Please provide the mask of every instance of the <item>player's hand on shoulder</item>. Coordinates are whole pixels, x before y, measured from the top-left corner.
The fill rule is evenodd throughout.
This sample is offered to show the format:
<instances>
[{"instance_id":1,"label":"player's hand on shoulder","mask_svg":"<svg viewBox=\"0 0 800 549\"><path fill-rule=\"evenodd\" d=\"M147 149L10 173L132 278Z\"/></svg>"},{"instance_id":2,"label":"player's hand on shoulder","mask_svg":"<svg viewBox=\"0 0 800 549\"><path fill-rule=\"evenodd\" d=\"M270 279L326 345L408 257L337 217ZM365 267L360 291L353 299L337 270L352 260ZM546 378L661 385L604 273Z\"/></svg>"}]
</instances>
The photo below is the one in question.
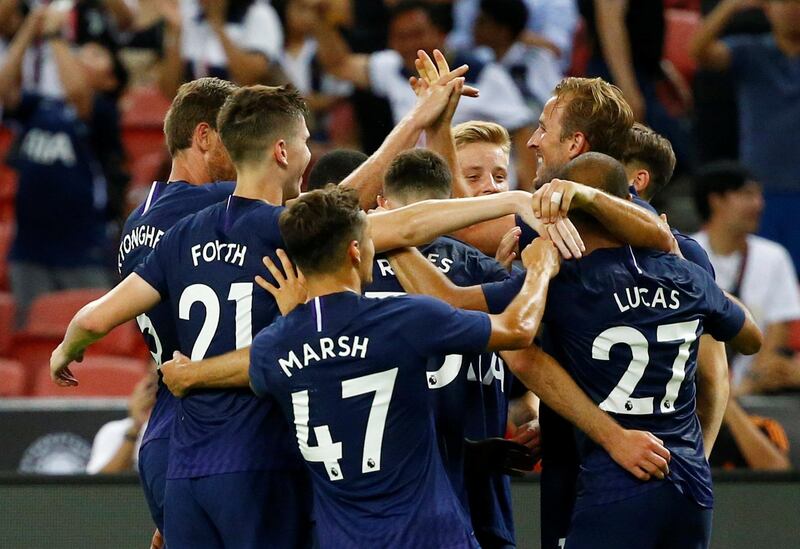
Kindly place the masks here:
<instances>
[{"instance_id":1,"label":"player's hand on shoulder","mask_svg":"<svg viewBox=\"0 0 800 549\"><path fill-rule=\"evenodd\" d=\"M649 432L633 430L622 430L621 436L615 437L605 448L616 463L640 480L647 481L652 478L663 479L669 474L669 461L671 457L669 450L664 446L662 441Z\"/></svg>"},{"instance_id":2,"label":"player's hand on shoulder","mask_svg":"<svg viewBox=\"0 0 800 549\"><path fill-rule=\"evenodd\" d=\"M51 353L50 364L50 372L52 381L56 384L63 387L78 386L78 381L70 370L69 365L74 361L81 362L83 358L82 352L79 356L73 357L69 356L64 348L62 343Z\"/></svg>"},{"instance_id":3,"label":"player's hand on shoulder","mask_svg":"<svg viewBox=\"0 0 800 549\"><path fill-rule=\"evenodd\" d=\"M547 223L554 223L557 219L566 217L570 209L580 209L593 201L597 189L572 181L559 179L553 179L533 193L533 210L536 217Z\"/></svg>"},{"instance_id":4,"label":"player's hand on shoulder","mask_svg":"<svg viewBox=\"0 0 800 549\"><path fill-rule=\"evenodd\" d=\"M174 396L181 398L185 396L191 390L191 375L193 371L192 361L187 357L176 350L173 355L173 359L166 362L159 368L162 375L162 381Z\"/></svg>"},{"instance_id":5,"label":"player's hand on shoulder","mask_svg":"<svg viewBox=\"0 0 800 549\"><path fill-rule=\"evenodd\" d=\"M277 254L283 270L279 269L269 257L263 257L263 263L277 283L277 287L259 275L255 277L256 283L272 295L275 299L282 315L286 316L297 306L306 302L307 292L304 275L295 269L284 250L278 249Z\"/></svg>"},{"instance_id":6,"label":"player's hand on shoulder","mask_svg":"<svg viewBox=\"0 0 800 549\"><path fill-rule=\"evenodd\" d=\"M557 248L551 240L540 237L536 239L522 251L521 257L524 267L528 270L535 269L545 273L551 278L557 275L560 268L561 257Z\"/></svg>"}]
</instances>

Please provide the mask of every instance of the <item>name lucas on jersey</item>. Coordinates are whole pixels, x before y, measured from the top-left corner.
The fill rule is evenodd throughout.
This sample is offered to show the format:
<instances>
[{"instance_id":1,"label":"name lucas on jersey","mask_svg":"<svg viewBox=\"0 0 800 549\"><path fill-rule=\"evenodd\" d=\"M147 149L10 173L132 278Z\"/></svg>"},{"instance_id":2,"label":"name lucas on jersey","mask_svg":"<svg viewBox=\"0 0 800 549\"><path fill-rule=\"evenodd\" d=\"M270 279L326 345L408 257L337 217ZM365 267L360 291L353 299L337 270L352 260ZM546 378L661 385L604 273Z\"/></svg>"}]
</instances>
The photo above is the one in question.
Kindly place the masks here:
<instances>
[{"instance_id":1,"label":"name lucas on jersey","mask_svg":"<svg viewBox=\"0 0 800 549\"><path fill-rule=\"evenodd\" d=\"M316 349L308 342L304 343L302 350L297 353L292 349L286 358L278 358L278 364L287 377L292 377L292 369L302 369L316 362L337 357L366 358L369 339L365 337L353 336L341 336L336 339L324 337L317 341Z\"/></svg>"},{"instance_id":2,"label":"name lucas on jersey","mask_svg":"<svg viewBox=\"0 0 800 549\"><path fill-rule=\"evenodd\" d=\"M668 303L664 287L658 287L652 294L652 300L650 297L650 289L635 286L626 288L624 294L615 292L613 296L617 306L622 313L632 309L635 309L643 305L652 308L658 308L676 310L680 307L679 294L677 290L670 290Z\"/></svg>"}]
</instances>

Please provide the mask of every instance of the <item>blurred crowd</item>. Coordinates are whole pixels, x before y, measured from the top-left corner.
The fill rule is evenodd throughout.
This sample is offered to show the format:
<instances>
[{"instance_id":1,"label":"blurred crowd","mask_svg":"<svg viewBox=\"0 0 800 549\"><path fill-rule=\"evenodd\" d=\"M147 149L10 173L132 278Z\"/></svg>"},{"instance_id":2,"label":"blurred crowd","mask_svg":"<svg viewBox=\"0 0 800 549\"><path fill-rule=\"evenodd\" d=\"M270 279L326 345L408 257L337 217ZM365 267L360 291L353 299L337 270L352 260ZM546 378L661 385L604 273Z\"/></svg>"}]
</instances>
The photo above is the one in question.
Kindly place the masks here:
<instances>
[{"instance_id":1,"label":"blurred crowd","mask_svg":"<svg viewBox=\"0 0 800 549\"><path fill-rule=\"evenodd\" d=\"M599 76L619 86L638 119L668 139L676 155L673 185L654 200L678 227L696 233L716 269L718 283L749 306L765 333L764 349L754 358L730 356L734 386L739 395L799 390L800 368L796 355L800 301L796 271L800 263L800 232L794 222L800 211L800 142L792 132L800 126L800 2L793 0L383 0L0 0L0 99L2 106L0 189L0 254L4 254L0 283L14 295L16 329L25 327L30 306L43 294L67 289L108 287L116 281L116 245L122 220L154 179L166 179L169 164L160 129L163 113L181 83L202 76L217 76L244 85L293 83L309 101L313 159L333 149L351 149L354 163L375 150L395 124L412 108L416 96L409 84L419 49L445 51L452 66L468 63L467 83L481 90L479 96L461 101L454 123L482 120L506 142L492 174L465 174L478 194L531 187L537 161L527 145L553 87L566 75ZM145 112L156 112L149 136L138 133ZM142 138L156 143L140 147Z\"/></svg>"}]
</instances>

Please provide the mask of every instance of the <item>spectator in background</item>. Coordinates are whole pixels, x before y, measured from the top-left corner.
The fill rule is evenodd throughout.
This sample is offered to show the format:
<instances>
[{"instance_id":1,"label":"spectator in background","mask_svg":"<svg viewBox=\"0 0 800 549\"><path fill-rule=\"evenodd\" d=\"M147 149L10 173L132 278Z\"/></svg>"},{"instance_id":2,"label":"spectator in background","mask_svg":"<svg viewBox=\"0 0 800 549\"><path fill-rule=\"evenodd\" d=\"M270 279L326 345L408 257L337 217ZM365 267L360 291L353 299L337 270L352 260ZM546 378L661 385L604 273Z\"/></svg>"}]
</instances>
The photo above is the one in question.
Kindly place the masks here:
<instances>
[{"instance_id":1,"label":"spectator in background","mask_svg":"<svg viewBox=\"0 0 800 549\"><path fill-rule=\"evenodd\" d=\"M331 184L337 185L353 172L368 159L367 155L361 151L345 149L336 149L325 154L317 160L309 173L307 183L307 191L322 189Z\"/></svg>"},{"instance_id":2,"label":"spectator in background","mask_svg":"<svg viewBox=\"0 0 800 549\"><path fill-rule=\"evenodd\" d=\"M579 15L576 0L524 0L530 16L527 21L526 29L521 36L521 40L527 45L549 49L558 59L561 72L567 71L571 65L573 42L579 19ZM448 39L448 44L456 50L473 48L475 42L473 32L473 27L478 16L480 0L458 0L453 3L454 28Z\"/></svg>"},{"instance_id":3,"label":"spectator in background","mask_svg":"<svg viewBox=\"0 0 800 549\"><path fill-rule=\"evenodd\" d=\"M128 404L128 416L120 420L110 421L101 427L95 436L92 446L90 458L86 468L87 474L110 474L137 471L138 452L147 422L155 402L157 384L155 373L146 376L138 382L130 396Z\"/></svg>"},{"instance_id":4,"label":"spectator in background","mask_svg":"<svg viewBox=\"0 0 800 549\"><path fill-rule=\"evenodd\" d=\"M557 58L550 49L526 45L521 40L526 23L529 18L529 12L523 0L481 0L479 14L474 27L475 43L491 50L490 59L500 64L511 76L534 116L538 117L542 110L544 104L550 97L554 88L563 77Z\"/></svg>"},{"instance_id":5,"label":"spectator in background","mask_svg":"<svg viewBox=\"0 0 800 549\"><path fill-rule=\"evenodd\" d=\"M352 93L352 84L335 78L323 71L317 56L318 45L314 37L314 26L317 20L316 0L287 0L279 6L279 14L284 27L285 43L281 58L281 67L288 80L297 88L304 97L313 116L309 123L309 128L315 140L328 142L330 135L328 128L330 121L325 119L329 110Z\"/></svg>"},{"instance_id":6,"label":"spectator in background","mask_svg":"<svg viewBox=\"0 0 800 549\"><path fill-rule=\"evenodd\" d=\"M734 398L730 398L725 412L724 421L709 459L710 467L727 469L746 468L757 470L783 471L791 469L789 457L789 442L784 428L775 419L749 415Z\"/></svg>"},{"instance_id":7,"label":"spectator in background","mask_svg":"<svg viewBox=\"0 0 800 549\"><path fill-rule=\"evenodd\" d=\"M754 235L758 227L764 204L760 185L748 171L740 165L732 162L719 162L700 169L694 178L695 200L700 216L706 223L704 229L693 236L705 249L716 272L716 279L720 288L736 296L750 309L756 322L764 335L764 341L760 352L752 357L737 355L728 357L733 379L733 392L740 394L771 392L800 387L800 366L787 348L789 322L800 318L800 293L797 276L787 251L779 244Z\"/></svg>"},{"instance_id":8,"label":"spectator in background","mask_svg":"<svg viewBox=\"0 0 800 549\"><path fill-rule=\"evenodd\" d=\"M87 287L105 287L109 284L107 227L106 220L107 193L106 180L101 164L104 141L119 139L117 98L125 79L116 71L112 54L102 45L90 42L73 52L63 36L64 12L51 7L34 9L12 41L4 63L0 69L0 92L6 117L18 125L17 149L12 156L12 165L18 172L18 190L16 196L16 234L10 254L10 278L18 312L18 325L23 323L30 305L38 294L65 289ZM63 100L24 91L20 83L23 59L28 48L37 39L47 42L55 60L64 94Z\"/></svg>"},{"instance_id":9,"label":"spectator in background","mask_svg":"<svg viewBox=\"0 0 800 549\"><path fill-rule=\"evenodd\" d=\"M319 58L324 68L332 74L389 100L396 123L414 106L415 95L408 83L408 78L416 73L415 64L418 50L430 51L443 48L447 30L428 3L420 1L402 1L390 11L389 40L390 49L369 54L355 54L350 51L337 29L328 23L324 13L315 27L320 45ZM500 65L492 62L487 63L470 54L449 52L451 65L456 66L466 63L471 67L466 76L467 82L480 88L480 97L466 99L460 103L454 118L455 123L476 119L489 120L505 126L512 135L520 188L530 188L536 169L535 159L526 149L526 143L533 130L530 126L533 116L510 76Z\"/></svg>"},{"instance_id":10,"label":"spectator in background","mask_svg":"<svg viewBox=\"0 0 800 549\"><path fill-rule=\"evenodd\" d=\"M800 3L793 0L775 0L762 4L772 27L772 33L756 36L732 36L720 41L719 36L735 14L754 5L753 0L724 0L704 21L692 43L692 53L703 67L716 70L729 69L738 93L739 119L739 158L765 186L765 213L760 234L785 246L789 251L796 269L800 267L800 231L797 226L797 215L800 210L800 139L795 138L800 122Z\"/></svg>"},{"instance_id":11,"label":"spectator in background","mask_svg":"<svg viewBox=\"0 0 800 549\"><path fill-rule=\"evenodd\" d=\"M163 0L162 10L167 26L164 35L164 58L160 72L159 83L162 93L171 98L183 82L205 76L214 76L243 86L266 82L270 76L270 71L280 59L283 42L283 33L279 18L272 6L264 0Z\"/></svg>"}]
</instances>

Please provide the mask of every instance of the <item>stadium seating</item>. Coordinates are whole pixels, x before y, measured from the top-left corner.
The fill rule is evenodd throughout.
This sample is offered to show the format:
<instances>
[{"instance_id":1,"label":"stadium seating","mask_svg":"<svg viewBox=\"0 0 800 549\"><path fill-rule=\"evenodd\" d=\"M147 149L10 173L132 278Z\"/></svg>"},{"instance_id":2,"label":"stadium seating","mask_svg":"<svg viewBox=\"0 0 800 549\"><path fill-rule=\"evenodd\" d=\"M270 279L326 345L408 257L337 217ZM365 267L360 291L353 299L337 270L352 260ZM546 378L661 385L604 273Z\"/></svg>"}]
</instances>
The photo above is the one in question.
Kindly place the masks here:
<instances>
[{"instance_id":1,"label":"stadium seating","mask_svg":"<svg viewBox=\"0 0 800 549\"><path fill-rule=\"evenodd\" d=\"M152 172L153 158L163 159L166 155L163 132L163 122L170 103L157 89L149 87L139 87L129 90L121 100L123 143L133 175L132 186L149 184L152 180Z\"/></svg>"},{"instance_id":2,"label":"stadium seating","mask_svg":"<svg viewBox=\"0 0 800 549\"><path fill-rule=\"evenodd\" d=\"M147 362L141 360L105 355L86 356L82 362L72 365L71 370L79 381L79 385L75 387L60 387L53 383L50 378L49 368L46 363L41 365L37 368L34 388L32 396L37 397L89 397L93 396L116 397L126 397L130 395L136 384L147 373Z\"/></svg>"},{"instance_id":3,"label":"stadium seating","mask_svg":"<svg viewBox=\"0 0 800 549\"><path fill-rule=\"evenodd\" d=\"M7 291L10 287L10 283L8 277L8 257L14 233L14 228L13 223L0 221L0 291Z\"/></svg>"},{"instance_id":4,"label":"stadium seating","mask_svg":"<svg viewBox=\"0 0 800 549\"><path fill-rule=\"evenodd\" d=\"M25 395L26 385L26 376L24 366L16 361L5 359L0 359L0 379L3 379L0 383L0 397L19 397Z\"/></svg>"},{"instance_id":5,"label":"stadium seating","mask_svg":"<svg viewBox=\"0 0 800 549\"><path fill-rule=\"evenodd\" d=\"M7 356L11 347L15 324L15 320L16 306L12 295L8 293L0 293L0 356Z\"/></svg>"},{"instance_id":6,"label":"stadium seating","mask_svg":"<svg viewBox=\"0 0 800 549\"><path fill-rule=\"evenodd\" d=\"M687 82L691 85L696 69L696 64L689 54L689 46L692 38L701 21L701 17L698 12L680 9L669 9L665 11L666 23L666 29L664 45L664 58L670 61Z\"/></svg>"}]
</instances>

